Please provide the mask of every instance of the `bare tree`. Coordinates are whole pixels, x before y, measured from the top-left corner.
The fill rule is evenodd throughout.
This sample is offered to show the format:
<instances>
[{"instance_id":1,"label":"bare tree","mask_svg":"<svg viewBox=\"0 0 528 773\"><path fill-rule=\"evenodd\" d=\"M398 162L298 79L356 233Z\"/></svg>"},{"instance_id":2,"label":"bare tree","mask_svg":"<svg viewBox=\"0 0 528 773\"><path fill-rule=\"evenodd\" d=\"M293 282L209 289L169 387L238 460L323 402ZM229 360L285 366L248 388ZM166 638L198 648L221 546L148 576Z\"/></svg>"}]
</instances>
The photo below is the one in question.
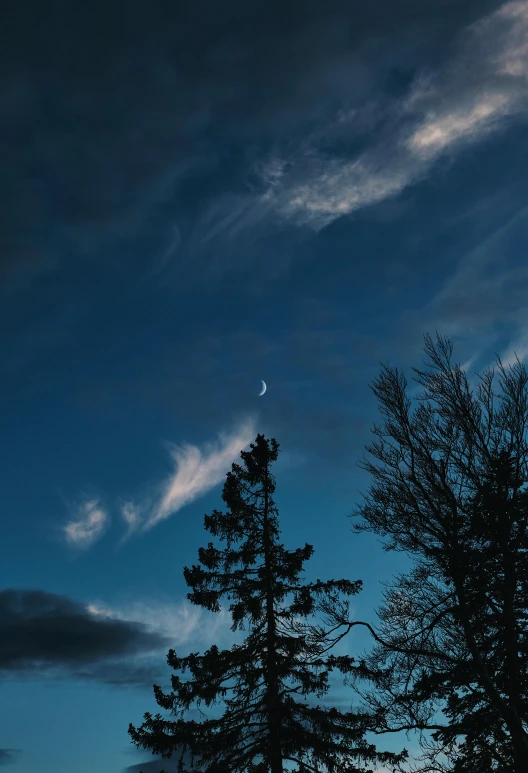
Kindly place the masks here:
<instances>
[{"instance_id":1,"label":"bare tree","mask_svg":"<svg viewBox=\"0 0 528 773\"><path fill-rule=\"evenodd\" d=\"M528 496L525 486L528 476L528 374L520 361L506 368L502 363L478 376L478 383L472 388L464 370L453 361L451 341L439 335L425 337L426 360L422 369L413 369L414 379L421 389L413 404L405 377L397 368L385 367L372 385L384 421L372 429L375 437L360 465L372 475L370 489L351 516L363 519L353 525L356 531L370 531L385 538L385 550L404 551L415 560L411 572L399 575L386 587L377 630L371 629L377 643L365 659L365 676L374 678L375 688L359 691L378 721L377 733L419 729L425 754L423 771L526 773L528 769Z\"/></svg>"}]
</instances>

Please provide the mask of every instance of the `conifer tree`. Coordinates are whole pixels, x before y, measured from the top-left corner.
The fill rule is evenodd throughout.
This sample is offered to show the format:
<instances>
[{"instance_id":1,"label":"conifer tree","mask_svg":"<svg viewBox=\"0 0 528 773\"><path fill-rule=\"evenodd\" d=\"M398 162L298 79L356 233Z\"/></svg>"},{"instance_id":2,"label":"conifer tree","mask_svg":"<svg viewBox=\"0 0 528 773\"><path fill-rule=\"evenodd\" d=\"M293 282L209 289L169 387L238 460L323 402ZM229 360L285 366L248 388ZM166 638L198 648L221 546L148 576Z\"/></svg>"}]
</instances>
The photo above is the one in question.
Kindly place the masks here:
<instances>
[{"instance_id":1,"label":"conifer tree","mask_svg":"<svg viewBox=\"0 0 528 773\"><path fill-rule=\"evenodd\" d=\"M199 565L184 568L185 581L192 590L187 596L191 602L213 612L220 612L220 598L228 597L233 631L249 629L243 644L221 651L215 644L202 655L195 653L180 658L172 648L168 653L168 664L176 671L191 674L185 681L177 674L172 674L172 692L165 694L158 685L153 688L158 705L172 713L174 720L145 713L143 725L138 729L131 724L128 731L134 743L166 758L178 755L179 773L192 769L204 773L283 773L286 769L303 773L354 773L367 770L366 763L390 763L406 756L379 752L363 738L369 727L369 715L308 703L308 695L323 699L329 688L328 675L334 669L349 675L357 667L351 657L328 655L329 650L351 629L348 620L349 597L360 592L361 581L340 580L301 582L303 564L314 554L312 545L288 551L279 541L278 513L273 497L276 482L270 470L278 456L279 444L259 434L249 450L241 453L242 465L234 464L226 479L222 496L227 512L214 511L204 519L205 529L227 545L221 550L211 542L199 551ZM206 717L200 722L185 717L193 705L213 706L222 700L226 709L220 718ZM322 613L324 623L306 621Z\"/></svg>"}]
</instances>

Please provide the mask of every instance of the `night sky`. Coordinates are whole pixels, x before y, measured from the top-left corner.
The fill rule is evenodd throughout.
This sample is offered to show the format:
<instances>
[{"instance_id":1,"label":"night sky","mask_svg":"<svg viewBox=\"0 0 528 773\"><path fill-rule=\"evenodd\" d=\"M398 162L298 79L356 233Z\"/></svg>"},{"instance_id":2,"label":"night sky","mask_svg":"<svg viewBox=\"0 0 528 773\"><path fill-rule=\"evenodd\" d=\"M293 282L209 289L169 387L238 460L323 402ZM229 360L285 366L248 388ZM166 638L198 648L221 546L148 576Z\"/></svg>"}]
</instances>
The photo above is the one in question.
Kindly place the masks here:
<instances>
[{"instance_id":1,"label":"night sky","mask_svg":"<svg viewBox=\"0 0 528 773\"><path fill-rule=\"evenodd\" d=\"M439 331L455 343L455 357L472 373L501 358L528 357L528 126L528 1L451 0L287 0L245 3L198 0L2 0L0 7L0 361L1 374L0 665L0 764L22 773L157 773L163 765L129 743L128 723L140 724L145 711L157 712L151 684L168 685L167 650L174 646L180 654L233 644L228 614L211 615L188 603L182 567L197 562L197 549L209 542L202 516L219 506L224 475L258 431L279 441L282 451L275 470L283 541L291 549L310 543L316 548L305 577L363 579L363 592L352 600L355 617L374 623L383 585L405 564L405 557L384 552L376 537L352 534L349 515L369 481L357 466L378 410L368 386L384 362L407 369L422 362L423 333ZM344 649L352 654L370 645L367 637L354 632ZM335 704L350 706L355 694L336 683ZM417 748L411 740L383 739L380 748Z\"/></svg>"}]
</instances>

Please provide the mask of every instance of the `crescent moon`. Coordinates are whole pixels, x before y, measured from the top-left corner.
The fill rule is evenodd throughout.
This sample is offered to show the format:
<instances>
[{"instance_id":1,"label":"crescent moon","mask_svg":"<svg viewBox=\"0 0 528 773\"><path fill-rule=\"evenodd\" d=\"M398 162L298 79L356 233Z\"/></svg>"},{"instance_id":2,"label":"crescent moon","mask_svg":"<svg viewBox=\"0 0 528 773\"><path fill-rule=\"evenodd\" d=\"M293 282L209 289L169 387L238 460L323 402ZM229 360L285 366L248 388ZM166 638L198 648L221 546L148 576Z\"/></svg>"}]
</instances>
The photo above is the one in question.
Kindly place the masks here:
<instances>
[{"instance_id":1,"label":"crescent moon","mask_svg":"<svg viewBox=\"0 0 528 773\"><path fill-rule=\"evenodd\" d=\"M262 379L262 390L259 394L258 396L261 396L265 394L267 388L266 384Z\"/></svg>"}]
</instances>

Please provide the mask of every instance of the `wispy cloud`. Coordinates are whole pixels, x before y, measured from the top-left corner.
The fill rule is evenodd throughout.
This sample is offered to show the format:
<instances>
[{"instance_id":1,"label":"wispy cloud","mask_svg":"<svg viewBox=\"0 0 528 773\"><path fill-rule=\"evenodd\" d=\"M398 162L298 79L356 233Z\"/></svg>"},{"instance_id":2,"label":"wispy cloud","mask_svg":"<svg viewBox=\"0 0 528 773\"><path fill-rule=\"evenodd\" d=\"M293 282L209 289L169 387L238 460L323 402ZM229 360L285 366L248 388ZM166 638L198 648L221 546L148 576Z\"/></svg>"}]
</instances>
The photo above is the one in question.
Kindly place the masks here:
<instances>
[{"instance_id":1,"label":"wispy cloud","mask_svg":"<svg viewBox=\"0 0 528 773\"><path fill-rule=\"evenodd\" d=\"M91 499L83 502L76 508L74 518L67 523L64 527L64 534L65 538L69 544L77 548L87 548L94 544L103 534L107 526L108 520L108 516L101 506L99 500L95 499Z\"/></svg>"},{"instance_id":2,"label":"wispy cloud","mask_svg":"<svg viewBox=\"0 0 528 773\"><path fill-rule=\"evenodd\" d=\"M128 528L128 532L130 533L134 531L140 526L141 520L141 508L134 501L123 501L120 506L122 516Z\"/></svg>"},{"instance_id":3,"label":"wispy cloud","mask_svg":"<svg viewBox=\"0 0 528 773\"><path fill-rule=\"evenodd\" d=\"M523 260L518 259L517 241L524 238L528 221L528 207L524 207L488 236L470 252L463 255L456 269L448 278L429 306L435 324L450 334L457 334L460 329L475 330L506 316L510 318L516 315L526 296L528 272Z\"/></svg>"},{"instance_id":4,"label":"wispy cloud","mask_svg":"<svg viewBox=\"0 0 528 773\"><path fill-rule=\"evenodd\" d=\"M496 353L499 353L505 365L513 364L516 354L521 361L528 356L528 338L526 334L528 323L528 270L518 246L524 243L528 219L528 207L524 207L488 236L469 253L461 255L458 265L435 296L423 309L423 322L425 327L430 329L437 328L454 339L467 340L473 353L469 367L479 363L479 369L495 364Z\"/></svg>"},{"instance_id":5,"label":"wispy cloud","mask_svg":"<svg viewBox=\"0 0 528 773\"><path fill-rule=\"evenodd\" d=\"M528 2L510 2L463 31L451 59L441 72L420 73L406 99L377 111L385 114L385 126L376 142L353 158L321 150L321 131L309 138L286 160L278 149L258 171L264 188L259 203L265 212L271 207L280 218L318 230L341 216L396 195L428 173L436 160L446 153L454 153L504 127L508 120L528 115ZM344 141L351 130L351 120L333 122L329 128L332 138L336 138L336 126L341 122Z\"/></svg>"},{"instance_id":6,"label":"wispy cloud","mask_svg":"<svg viewBox=\"0 0 528 773\"><path fill-rule=\"evenodd\" d=\"M231 644L236 636L230 629L232 622L230 614L224 609L217 613L212 613L185 600L174 602L168 600L157 601L150 599L146 601L136 601L127 604L112 606L99 602L94 602L86 608L96 619L107 620L119 620L127 623L144 625L152 635L169 640L176 646L184 645L189 643L209 646L216 642L224 642Z\"/></svg>"},{"instance_id":7,"label":"wispy cloud","mask_svg":"<svg viewBox=\"0 0 528 773\"><path fill-rule=\"evenodd\" d=\"M496 127L493 122L507 113L509 105L509 101L507 95L500 93L486 95L478 94L474 106L465 106L437 116L433 114L427 117L416 131L412 133L407 142L411 151L425 159L434 159L443 152L447 150L460 140L473 138Z\"/></svg>"},{"instance_id":8,"label":"wispy cloud","mask_svg":"<svg viewBox=\"0 0 528 773\"><path fill-rule=\"evenodd\" d=\"M201 449L197 446L189 444L179 445L169 444L168 448L174 464L174 471L165 482L156 487L157 495L152 497L145 503L137 503L130 500L122 503L121 508L122 515L128 527L128 534L138 530L147 531L177 512L186 505L204 495L223 480L232 463L236 461L242 451L255 436L255 424L253 419L246 419L231 434L221 433L216 443L208 443Z\"/></svg>"},{"instance_id":9,"label":"wispy cloud","mask_svg":"<svg viewBox=\"0 0 528 773\"><path fill-rule=\"evenodd\" d=\"M526 323L528 320L527 310L525 308L525 328L511 343L501 355L501 360L504 366L507 367L514 365L517 360L524 362L528 357L528 333L526 330Z\"/></svg>"}]
</instances>

